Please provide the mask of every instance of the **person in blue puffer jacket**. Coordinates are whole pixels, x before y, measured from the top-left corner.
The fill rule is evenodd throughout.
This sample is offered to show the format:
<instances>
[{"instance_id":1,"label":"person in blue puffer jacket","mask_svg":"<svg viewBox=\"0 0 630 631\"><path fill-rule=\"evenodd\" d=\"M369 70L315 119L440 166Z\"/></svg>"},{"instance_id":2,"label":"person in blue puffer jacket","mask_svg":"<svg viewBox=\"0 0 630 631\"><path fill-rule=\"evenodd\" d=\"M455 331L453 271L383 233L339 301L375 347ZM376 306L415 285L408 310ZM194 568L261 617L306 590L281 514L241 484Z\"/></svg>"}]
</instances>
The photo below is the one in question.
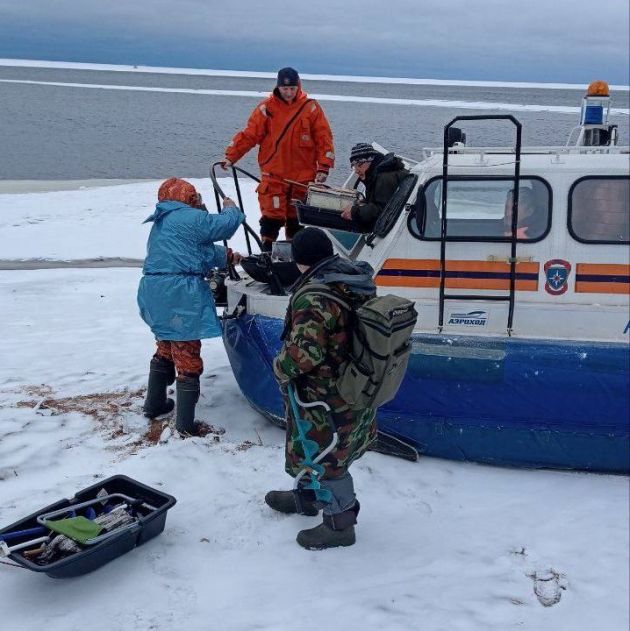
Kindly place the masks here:
<instances>
[{"instance_id":1,"label":"person in blue puffer jacket","mask_svg":"<svg viewBox=\"0 0 630 631\"><path fill-rule=\"evenodd\" d=\"M176 393L177 398L176 427L181 434L195 434L195 409L200 393L199 378L203 371L203 363L200 355L201 339L221 336L221 330L212 293L205 279L213 268L224 268L230 263L238 263L241 255L213 242L231 238L246 217L229 197L223 201L224 210L219 214L209 214L203 205L201 197L192 184L179 178L170 178L160 185L155 212L144 221L153 223L147 245L147 251L137 297L141 317L156 336L157 349L150 363L148 387L144 408L145 416L152 419L170 412L174 407L174 401L167 397L167 387L174 382L177 374Z\"/></svg>"}]
</instances>

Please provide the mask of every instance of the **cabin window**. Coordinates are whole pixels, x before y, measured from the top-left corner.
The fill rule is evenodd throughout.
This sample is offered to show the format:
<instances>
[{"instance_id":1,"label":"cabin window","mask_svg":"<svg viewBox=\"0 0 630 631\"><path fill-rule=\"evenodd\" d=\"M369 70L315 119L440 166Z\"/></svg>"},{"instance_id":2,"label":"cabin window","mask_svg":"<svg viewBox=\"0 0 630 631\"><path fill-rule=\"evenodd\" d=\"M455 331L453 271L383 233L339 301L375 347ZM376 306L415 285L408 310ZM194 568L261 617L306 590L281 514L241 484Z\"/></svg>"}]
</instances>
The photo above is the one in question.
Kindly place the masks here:
<instances>
[{"instance_id":1,"label":"cabin window","mask_svg":"<svg viewBox=\"0 0 630 631\"><path fill-rule=\"evenodd\" d=\"M588 177L582 178L574 183L569 192L569 202L568 223L569 231L574 238L580 242L595 243L626 244L630 243L630 177L618 176L620 177Z\"/></svg>"},{"instance_id":2,"label":"cabin window","mask_svg":"<svg viewBox=\"0 0 630 631\"><path fill-rule=\"evenodd\" d=\"M480 177L456 177L449 177L447 196L447 238L451 240L472 241L509 241L511 233L511 213L514 178ZM524 242L539 241L549 232L551 216L551 191L549 185L540 178L528 177L520 179L519 196L519 217L517 231L518 240ZM442 177L429 180L419 195L416 205L416 213L409 223L410 231L418 238L433 240L441 238Z\"/></svg>"}]
</instances>

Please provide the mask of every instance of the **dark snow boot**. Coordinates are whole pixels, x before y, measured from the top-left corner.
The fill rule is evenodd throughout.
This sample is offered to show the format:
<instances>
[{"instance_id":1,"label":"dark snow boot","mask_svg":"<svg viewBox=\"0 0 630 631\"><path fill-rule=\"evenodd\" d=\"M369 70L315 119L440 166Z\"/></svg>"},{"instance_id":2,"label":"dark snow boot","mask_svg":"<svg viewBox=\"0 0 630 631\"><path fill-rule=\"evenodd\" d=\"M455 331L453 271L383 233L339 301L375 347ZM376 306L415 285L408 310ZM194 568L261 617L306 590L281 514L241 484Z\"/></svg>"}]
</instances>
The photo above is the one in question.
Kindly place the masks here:
<instances>
[{"instance_id":1,"label":"dark snow boot","mask_svg":"<svg viewBox=\"0 0 630 631\"><path fill-rule=\"evenodd\" d=\"M273 244L278 238L280 231L284 224L284 221L262 216L260 220L260 233L262 241L262 251L266 251L271 252Z\"/></svg>"},{"instance_id":2,"label":"dark snow boot","mask_svg":"<svg viewBox=\"0 0 630 631\"><path fill-rule=\"evenodd\" d=\"M309 498L308 491L296 490L290 491L271 491L266 494L265 499L266 504L271 508L276 511L288 514L299 514L309 516L317 516L319 512L319 507L316 500Z\"/></svg>"},{"instance_id":3,"label":"dark snow boot","mask_svg":"<svg viewBox=\"0 0 630 631\"><path fill-rule=\"evenodd\" d=\"M287 218L285 225L285 235L287 240L292 240L295 236L303 227L299 222L298 218Z\"/></svg>"},{"instance_id":4,"label":"dark snow boot","mask_svg":"<svg viewBox=\"0 0 630 631\"><path fill-rule=\"evenodd\" d=\"M146 398L144 403L143 410L145 417L153 419L166 414L172 411L174 407L174 401L167 397L167 387L175 381L175 368L173 363L163 358L157 357L153 357L150 363L150 368Z\"/></svg>"},{"instance_id":5,"label":"dark snow boot","mask_svg":"<svg viewBox=\"0 0 630 631\"><path fill-rule=\"evenodd\" d=\"M344 512L331 515L323 514L323 523L313 528L300 531L297 536L296 540L299 545L310 550L320 550L330 548L351 546L356 542L356 538L354 526L357 522L357 517L360 507L357 501L354 506Z\"/></svg>"},{"instance_id":6,"label":"dark snow boot","mask_svg":"<svg viewBox=\"0 0 630 631\"><path fill-rule=\"evenodd\" d=\"M176 411L176 428L178 432L185 434L195 434L195 410L200 394L199 376L180 376L176 383L177 400Z\"/></svg>"}]
</instances>

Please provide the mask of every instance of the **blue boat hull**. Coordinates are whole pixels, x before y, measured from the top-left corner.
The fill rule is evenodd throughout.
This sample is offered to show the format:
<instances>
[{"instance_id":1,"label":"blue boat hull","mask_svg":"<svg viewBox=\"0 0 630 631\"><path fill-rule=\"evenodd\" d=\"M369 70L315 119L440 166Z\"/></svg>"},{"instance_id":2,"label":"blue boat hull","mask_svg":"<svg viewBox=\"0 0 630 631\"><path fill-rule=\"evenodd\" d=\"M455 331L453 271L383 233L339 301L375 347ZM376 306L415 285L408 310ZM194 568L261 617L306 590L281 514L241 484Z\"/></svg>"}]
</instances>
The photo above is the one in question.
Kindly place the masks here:
<instances>
[{"instance_id":1,"label":"blue boat hull","mask_svg":"<svg viewBox=\"0 0 630 631\"><path fill-rule=\"evenodd\" d=\"M614 344L435 335L414 335L414 350L404 382L396 398L378 412L378 428L413 444L421 453L444 458L513 466L558 468L620 473L630 473L630 349L627 344ZM246 315L224 322L223 338L232 368L243 394L253 406L275 422L283 422L283 406L270 364L280 348L281 319Z\"/></svg>"}]
</instances>

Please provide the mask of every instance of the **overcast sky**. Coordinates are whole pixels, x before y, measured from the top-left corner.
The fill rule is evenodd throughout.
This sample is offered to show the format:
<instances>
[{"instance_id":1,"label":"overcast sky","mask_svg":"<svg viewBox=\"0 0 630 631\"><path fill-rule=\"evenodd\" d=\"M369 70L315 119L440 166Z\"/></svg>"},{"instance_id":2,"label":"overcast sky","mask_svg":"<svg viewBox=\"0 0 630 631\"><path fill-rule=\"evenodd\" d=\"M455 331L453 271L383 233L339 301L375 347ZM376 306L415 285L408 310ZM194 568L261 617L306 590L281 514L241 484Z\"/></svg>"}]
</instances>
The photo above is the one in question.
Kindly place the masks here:
<instances>
[{"instance_id":1,"label":"overcast sky","mask_svg":"<svg viewBox=\"0 0 630 631\"><path fill-rule=\"evenodd\" d=\"M289 64L304 72L448 79L538 81L586 83L598 77L619 84L629 84L629 0L296 0L285 2L271 0L0 0L0 57L241 70L273 70Z\"/></svg>"}]
</instances>

